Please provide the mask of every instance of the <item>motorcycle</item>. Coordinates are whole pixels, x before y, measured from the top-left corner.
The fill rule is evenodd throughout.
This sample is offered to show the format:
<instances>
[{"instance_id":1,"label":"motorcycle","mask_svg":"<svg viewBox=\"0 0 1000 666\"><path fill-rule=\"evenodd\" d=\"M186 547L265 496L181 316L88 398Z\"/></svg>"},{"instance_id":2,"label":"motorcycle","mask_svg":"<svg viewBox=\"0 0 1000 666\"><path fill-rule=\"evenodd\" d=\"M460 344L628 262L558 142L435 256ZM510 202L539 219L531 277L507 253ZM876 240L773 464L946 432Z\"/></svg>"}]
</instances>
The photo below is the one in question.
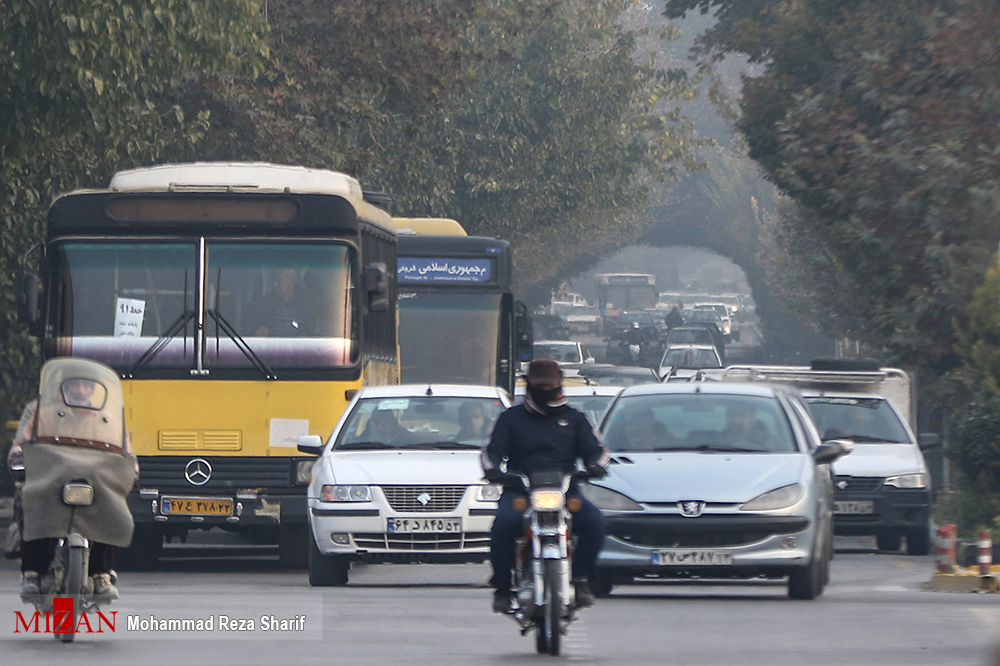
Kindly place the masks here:
<instances>
[{"instance_id":1,"label":"motorcycle","mask_svg":"<svg viewBox=\"0 0 1000 666\"><path fill-rule=\"evenodd\" d=\"M573 503L581 500L566 496L574 479L588 478L586 474L579 473L571 475L556 471L537 473L523 479L529 495L515 499L513 506L524 513L524 534L516 541L515 552L514 585L515 595L511 615L520 627L522 635L535 631L537 653L559 655L561 647L561 640L569 625L575 618L575 591L571 581L572 548L571 537Z\"/></svg>"},{"instance_id":2,"label":"motorcycle","mask_svg":"<svg viewBox=\"0 0 1000 666\"><path fill-rule=\"evenodd\" d=\"M51 566L39 578L39 594L24 595L21 599L41 612L54 612L54 637L64 642L73 642L81 613L112 602L110 595L96 594L90 572L91 542L126 547L132 538L133 522L125 500L136 479L134 460L126 454L123 397L119 378L111 368L92 361L74 358L58 358L47 361L42 367L38 404L30 441L24 443L22 460L15 459L10 467L15 479L22 483L23 541L52 540Z\"/></svg>"}]
</instances>

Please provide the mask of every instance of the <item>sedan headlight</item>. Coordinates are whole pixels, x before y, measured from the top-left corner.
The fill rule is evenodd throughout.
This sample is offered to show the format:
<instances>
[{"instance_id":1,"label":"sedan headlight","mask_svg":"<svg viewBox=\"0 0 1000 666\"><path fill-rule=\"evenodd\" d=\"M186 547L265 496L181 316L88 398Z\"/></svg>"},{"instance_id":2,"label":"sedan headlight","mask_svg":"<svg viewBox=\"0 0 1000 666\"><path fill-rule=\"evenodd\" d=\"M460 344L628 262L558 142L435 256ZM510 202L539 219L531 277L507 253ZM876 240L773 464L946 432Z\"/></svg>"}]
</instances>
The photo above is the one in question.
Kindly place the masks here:
<instances>
[{"instance_id":1,"label":"sedan headlight","mask_svg":"<svg viewBox=\"0 0 1000 666\"><path fill-rule=\"evenodd\" d=\"M482 485L478 487L477 500L485 502L493 502L498 501L502 493L502 487L497 484L491 484L487 485Z\"/></svg>"},{"instance_id":2,"label":"sedan headlight","mask_svg":"<svg viewBox=\"0 0 1000 666\"><path fill-rule=\"evenodd\" d=\"M641 505L623 494L603 487L591 484L583 485L581 492L584 496L600 509L612 511L639 511L643 510Z\"/></svg>"},{"instance_id":3,"label":"sedan headlight","mask_svg":"<svg viewBox=\"0 0 1000 666\"><path fill-rule=\"evenodd\" d=\"M321 492L321 500L327 502L368 502L372 501L371 487L364 485L323 485Z\"/></svg>"},{"instance_id":4,"label":"sedan headlight","mask_svg":"<svg viewBox=\"0 0 1000 666\"><path fill-rule=\"evenodd\" d=\"M890 486L902 489L921 489L927 487L927 476L922 473L915 473L913 474L907 474L888 477L884 480L884 484Z\"/></svg>"},{"instance_id":5,"label":"sedan headlight","mask_svg":"<svg viewBox=\"0 0 1000 666\"><path fill-rule=\"evenodd\" d=\"M797 483L778 488L774 490L764 493L744 504L740 510L751 511L783 509L791 506L798 502L803 496L803 489L801 485Z\"/></svg>"}]
</instances>

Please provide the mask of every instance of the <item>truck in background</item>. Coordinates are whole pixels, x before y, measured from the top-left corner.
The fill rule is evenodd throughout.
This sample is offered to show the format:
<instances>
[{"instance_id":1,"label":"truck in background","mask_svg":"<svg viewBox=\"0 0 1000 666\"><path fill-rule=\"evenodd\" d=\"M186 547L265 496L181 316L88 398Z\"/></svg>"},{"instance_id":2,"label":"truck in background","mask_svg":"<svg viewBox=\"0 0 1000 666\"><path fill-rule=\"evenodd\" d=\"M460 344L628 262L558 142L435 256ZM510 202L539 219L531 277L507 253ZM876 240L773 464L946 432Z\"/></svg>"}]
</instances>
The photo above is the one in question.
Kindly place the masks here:
<instances>
[{"instance_id":1,"label":"truck in background","mask_svg":"<svg viewBox=\"0 0 1000 666\"><path fill-rule=\"evenodd\" d=\"M852 453L834 463L835 485L834 533L846 535L875 535L879 550L898 551L905 536L907 554L924 555L929 554L931 542L930 513L932 498L931 476L922 451L940 446L938 435L915 436L916 420L915 386L907 372L896 368L883 368L875 359L815 359L811 366L734 365L727 368L722 377L722 381L760 381L793 385L804 396L823 439L848 439L855 443Z\"/></svg>"}]
</instances>

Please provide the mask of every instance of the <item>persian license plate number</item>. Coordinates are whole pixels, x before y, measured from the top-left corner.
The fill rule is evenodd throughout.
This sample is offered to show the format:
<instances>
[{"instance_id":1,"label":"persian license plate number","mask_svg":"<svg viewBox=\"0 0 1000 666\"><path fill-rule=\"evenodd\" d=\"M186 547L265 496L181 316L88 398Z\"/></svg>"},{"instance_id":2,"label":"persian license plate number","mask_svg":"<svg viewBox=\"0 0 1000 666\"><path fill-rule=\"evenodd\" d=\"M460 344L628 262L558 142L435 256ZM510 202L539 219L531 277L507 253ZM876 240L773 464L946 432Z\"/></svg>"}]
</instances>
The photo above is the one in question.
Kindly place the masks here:
<instances>
[{"instance_id":1,"label":"persian license plate number","mask_svg":"<svg viewBox=\"0 0 1000 666\"><path fill-rule=\"evenodd\" d=\"M874 502L869 500L867 501L834 501L834 513L844 515L861 515L872 514L874 511Z\"/></svg>"},{"instance_id":2,"label":"persian license plate number","mask_svg":"<svg viewBox=\"0 0 1000 666\"><path fill-rule=\"evenodd\" d=\"M393 518L389 517L387 521L387 533L461 533L461 518Z\"/></svg>"},{"instance_id":3,"label":"persian license plate number","mask_svg":"<svg viewBox=\"0 0 1000 666\"><path fill-rule=\"evenodd\" d=\"M191 515L214 516L230 516L233 512L233 499L181 497L162 497L161 502L161 514L166 515Z\"/></svg>"},{"instance_id":4,"label":"persian license plate number","mask_svg":"<svg viewBox=\"0 0 1000 666\"><path fill-rule=\"evenodd\" d=\"M728 549L704 549L684 548L659 549L652 553L652 564L656 566L724 566L732 564L732 552Z\"/></svg>"}]
</instances>

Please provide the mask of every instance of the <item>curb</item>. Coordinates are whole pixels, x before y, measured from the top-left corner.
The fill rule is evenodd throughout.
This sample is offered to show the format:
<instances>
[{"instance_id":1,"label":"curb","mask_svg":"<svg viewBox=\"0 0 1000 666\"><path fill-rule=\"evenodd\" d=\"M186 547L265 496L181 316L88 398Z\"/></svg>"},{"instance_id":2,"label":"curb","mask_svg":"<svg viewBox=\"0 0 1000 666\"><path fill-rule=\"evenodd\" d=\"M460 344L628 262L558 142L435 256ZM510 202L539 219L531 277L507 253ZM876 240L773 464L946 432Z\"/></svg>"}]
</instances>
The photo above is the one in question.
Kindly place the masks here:
<instances>
[{"instance_id":1,"label":"curb","mask_svg":"<svg viewBox=\"0 0 1000 666\"><path fill-rule=\"evenodd\" d=\"M964 570L960 570L955 573L945 573L935 572L929 582L924 585L924 590L948 592L974 592L991 593L1000 592L1000 566L994 565L991 569L991 575L980 576L977 569L971 568Z\"/></svg>"}]
</instances>

